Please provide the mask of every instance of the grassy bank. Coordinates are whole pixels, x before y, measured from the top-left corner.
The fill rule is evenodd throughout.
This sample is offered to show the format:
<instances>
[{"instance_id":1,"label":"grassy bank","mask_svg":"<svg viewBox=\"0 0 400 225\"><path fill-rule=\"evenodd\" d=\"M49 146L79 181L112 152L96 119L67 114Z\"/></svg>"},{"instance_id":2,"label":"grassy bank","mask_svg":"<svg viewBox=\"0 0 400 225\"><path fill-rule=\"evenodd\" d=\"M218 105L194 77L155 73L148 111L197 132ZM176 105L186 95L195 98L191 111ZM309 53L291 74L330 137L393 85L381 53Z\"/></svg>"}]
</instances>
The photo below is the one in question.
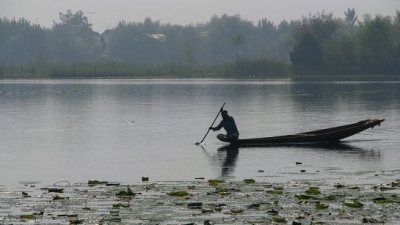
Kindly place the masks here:
<instances>
[{"instance_id":1,"label":"grassy bank","mask_svg":"<svg viewBox=\"0 0 400 225\"><path fill-rule=\"evenodd\" d=\"M219 78L262 77L289 77L289 68L286 64L264 61L241 61L237 63L220 63L208 64L186 65L177 63L159 64L155 65L143 64L107 62L97 63L76 63L72 64L58 63L41 63L25 65L4 65L0 66L0 78Z\"/></svg>"}]
</instances>

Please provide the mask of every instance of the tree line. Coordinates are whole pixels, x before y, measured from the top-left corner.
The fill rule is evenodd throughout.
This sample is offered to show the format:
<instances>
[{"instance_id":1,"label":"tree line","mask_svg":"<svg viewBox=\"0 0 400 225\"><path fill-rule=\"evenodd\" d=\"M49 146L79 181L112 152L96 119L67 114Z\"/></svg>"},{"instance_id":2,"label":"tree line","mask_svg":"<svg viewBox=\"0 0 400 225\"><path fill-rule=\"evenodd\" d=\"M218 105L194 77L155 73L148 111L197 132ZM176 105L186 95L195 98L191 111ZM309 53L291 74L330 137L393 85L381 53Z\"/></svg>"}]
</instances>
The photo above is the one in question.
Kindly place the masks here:
<instances>
[{"instance_id":1,"label":"tree line","mask_svg":"<svg viewBox=\"0 0 400 225\"><path fill-rule=\"evenodd\" d=\"M279 77L314 75L400 75L400 10L394 16L366 15L359 19L354 9L347 9L342 18L323 12L289 21L283 20L277 25L267 19L261 19L255 24L236 15L213 16L207 23L186 26L166 24L147 18L142 22L132 22L120 21L114 28L106 30L101 34L95 32L82 11L59 13L59 21L53 23L52 28L44 28L23 18L14 19L0 18L0 77L155 77L159 76L214 77Z\"/></svg>"}]
</instances>

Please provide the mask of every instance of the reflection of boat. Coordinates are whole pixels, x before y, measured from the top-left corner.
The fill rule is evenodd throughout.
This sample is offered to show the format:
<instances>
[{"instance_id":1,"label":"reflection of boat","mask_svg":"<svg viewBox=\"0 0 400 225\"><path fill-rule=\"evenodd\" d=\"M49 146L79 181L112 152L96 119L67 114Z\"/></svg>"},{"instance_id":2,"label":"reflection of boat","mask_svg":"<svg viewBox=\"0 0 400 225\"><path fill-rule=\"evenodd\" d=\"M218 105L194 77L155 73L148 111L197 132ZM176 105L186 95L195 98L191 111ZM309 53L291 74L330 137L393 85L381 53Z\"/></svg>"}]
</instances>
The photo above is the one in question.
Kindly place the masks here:
<instances>
[{"instance_id":1,"label":"reflection of boat","mask_svg":"<svg viewBox=\"0 0 400 225\"><path fill-rule=\"evenodd\" d=\"M296 145L301 144L316 143L337 142L342 139L346 138L361 132L369 128L373 128L377 125L380 125L385 119L369 119L350 124L341 126L318 130L302 133L291 135L258 138L240 139L233 142L229 140L223 135L219 135L217 136L219 140L230 143L230 145L241 146L257 146L280 145Z\"/></svg>"}]
</instances>

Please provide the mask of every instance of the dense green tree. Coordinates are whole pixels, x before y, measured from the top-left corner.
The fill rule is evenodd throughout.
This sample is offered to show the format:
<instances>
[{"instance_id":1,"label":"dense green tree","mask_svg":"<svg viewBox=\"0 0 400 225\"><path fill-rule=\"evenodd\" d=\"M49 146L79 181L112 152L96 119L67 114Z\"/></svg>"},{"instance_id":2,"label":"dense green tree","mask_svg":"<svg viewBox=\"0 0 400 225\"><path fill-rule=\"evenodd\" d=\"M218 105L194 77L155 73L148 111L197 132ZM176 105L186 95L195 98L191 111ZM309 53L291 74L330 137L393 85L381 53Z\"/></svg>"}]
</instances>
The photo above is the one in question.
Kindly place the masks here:
<instances>
[{"instance_id":1,"label":"dense green tree","mask_svg":"<svg viewBox=\"0 0 400 225\"><path fill-rule=\"evenodd\" d=\"M354 26L358 18L358 16L357 16L354 8L352 9L348 9L347 12L344 12L345 16L345 21L348 25L353 26Z\"/></svg>"},{"instance_id":2,"label":"dense green tree","mask_svg":"<svg viewBox=\"0 0 400 225\"><path fill-rule=\"evenodd\" d=\"M50 33L50 44L52 53L55 60L65 62L75 62L96 60L104 49L103 50L104 44L102 38L99 34L93 31L87 19L81 11L74 13L70 10L65 13L59 13L60 20L59 24L55 22Z\"/></svg>"},{"instance_id":3,"label":"dense green tree","mask_svg":"<svg viewBox=\"0 0 400 225\"><path fill-rule=\"evenodd\" d=\"M47 40L45 31L38 25L33 25L27 20L23 18L17 20L15 19L10 20L5 18L0 20L0 62L5 63L14 63L23 64L32 63L37 61L41 59L44 60L45 54L48 50L46 44Z\"/></svg>"},{"instance_id":4,"label":"dense green tree","mask_svg":"<svg viewBox=\"0 0 400 225\"><path fill-rule=\"evenodd\" d=\"M238 58L238 47L239 45L244 43L245 42L245 38L243 33L239 33L233 37L231 38L232 42L235 46L235 63L237 62Z\"/></svg>"},{"instance_id":5,"label":"dense green tree","mask_svg":"<svg viewBox=\"0 0 400 225\"><path fill-rule=\"evenodd\" d=\"M376 16L375 18L370 21L367 21L362 27L360 35L361 59L361 65L363 73L371 73L376 74L385 73L389 72L390 68L390 62L392 61L394 45L392 31L391 19L387 17Z\"/></svg>"},{"instance_id":6,"label":"dense green tree","mask_svg":"<svg viewBox=\"0 0 400 225\"><path fill-rule=\"evenodd\" d=\"M300 41L293 49L290 53L290 58L294 69L296 73L303 74L317 74L321 72L321 66L323 62L323 52L320 45L315 37L311 33L307 33L302 37Z\"/></svg>"},{"instance_id":7,"label":"dense green tree","mask_svg":"<svg viewBox=\"0 0 400 225\"><path fill-rule=\"evenodd\" d=\"M212 17L210 22L205 26L208 30L209 40L208 44L211 54L213 58L209 60L224 61L228 60L233 62L235 59L235 45L232 45L231 41L233 37L240 33L246 34L246 36L250 36L254 30L254 25L250 21L242 20L239 15L229 16L225 14L220 17L216 16ZM249 52L243 50L242 52L243 56L247 57Z\"/></svg>"}]
</instances>

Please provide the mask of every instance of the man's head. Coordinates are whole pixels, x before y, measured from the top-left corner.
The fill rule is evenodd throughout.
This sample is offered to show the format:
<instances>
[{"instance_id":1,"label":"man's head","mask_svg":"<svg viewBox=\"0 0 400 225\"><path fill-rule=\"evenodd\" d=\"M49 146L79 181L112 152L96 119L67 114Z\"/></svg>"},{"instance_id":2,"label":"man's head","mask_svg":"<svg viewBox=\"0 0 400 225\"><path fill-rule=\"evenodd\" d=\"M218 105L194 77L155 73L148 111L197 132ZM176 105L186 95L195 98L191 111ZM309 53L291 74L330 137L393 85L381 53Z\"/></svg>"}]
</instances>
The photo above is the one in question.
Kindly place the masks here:
<instances>
[{"instance_id":1,"label":"man's head","mask_svg":"<svg viewBox=\"0 0 400 225\"><path fill-rule=\"evenodd\" d=\"M221 116L224 118L228 116L228 111L226 110L222 110L221 112Z\"/></svg>"}]
</instances>

